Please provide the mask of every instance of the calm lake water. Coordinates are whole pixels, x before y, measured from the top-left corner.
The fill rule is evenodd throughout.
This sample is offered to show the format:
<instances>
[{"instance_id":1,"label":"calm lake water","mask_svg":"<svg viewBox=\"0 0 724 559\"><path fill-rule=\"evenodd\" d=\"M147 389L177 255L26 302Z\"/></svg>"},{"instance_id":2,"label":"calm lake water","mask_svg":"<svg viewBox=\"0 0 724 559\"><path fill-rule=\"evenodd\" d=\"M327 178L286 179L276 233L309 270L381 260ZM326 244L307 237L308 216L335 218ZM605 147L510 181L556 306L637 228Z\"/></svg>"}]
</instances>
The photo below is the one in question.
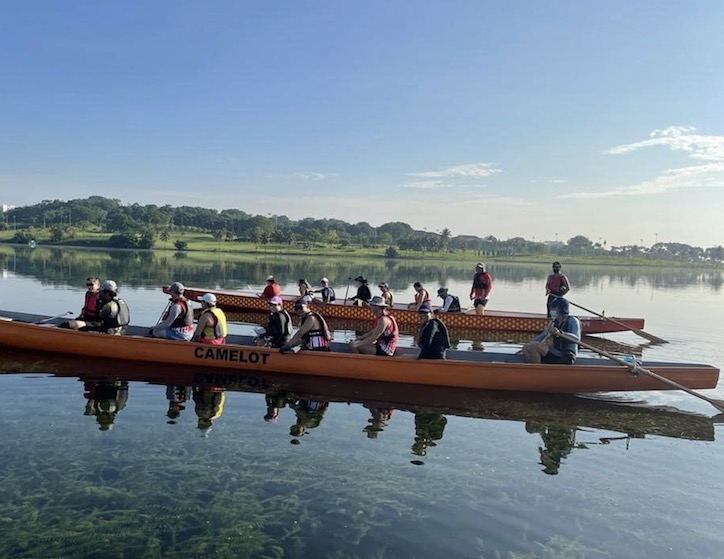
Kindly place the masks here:
<instances>
[{"instance_id":1,"label":"calm lake water","mask_svg":"<svg viewBox=\"0 0 724 559\"><path fill-rule=\"evenodd\" d=\"M311 380L290 386L283 377L253 377L225 390L195 384L194 374L181 375L171 387L152 381L166 371L65 359L0 350L0 472L0 557L415 558L717 558L724 544L724 468L724 435L715 408L682 392L655 392L598 395L593 398L468 393L451 390L419 390ZM420 280L433 292L441 284L465 299L476 258L467 265L378 261L321 261L272 255L231 262L216 254L205 260L123 252L0 248L0 308L50 314L81 309L85 276L110 277L118 281L136 324L154 324L167 301L157 286L174 281L231 288L260 287L268 273L278 275L287 292L293 292L298 278L329 277L342 297L350 277L364 273L373 285L387 280L400 302L412 300L412 282ZM654 270L623 267L567 267L563 266L573 285L570 300L610 315L646 317L646 330L670 341L667 345L638 347L645 359L704 362L724 369L721 339L722 271ZM495 281L491 308L543 311L543 287L549 266L490 264ZM632 346L646 341L628 333L607 337ZM520 346L505 342L485 342L486 348L514 351ZM724 400L722 383L705 395Z\"/></svg>"}]
</instances>

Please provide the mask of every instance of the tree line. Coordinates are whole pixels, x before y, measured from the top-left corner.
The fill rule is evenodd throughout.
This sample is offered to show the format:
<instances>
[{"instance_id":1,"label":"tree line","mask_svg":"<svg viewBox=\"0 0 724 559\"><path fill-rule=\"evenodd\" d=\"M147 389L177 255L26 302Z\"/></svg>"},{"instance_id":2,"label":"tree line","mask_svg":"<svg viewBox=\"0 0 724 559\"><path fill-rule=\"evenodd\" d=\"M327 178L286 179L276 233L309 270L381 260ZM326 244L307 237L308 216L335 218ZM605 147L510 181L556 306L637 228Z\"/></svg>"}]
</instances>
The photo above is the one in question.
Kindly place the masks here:
<instances>
[{"instance_id":1,"label":"tree line","mask_svg":"<svg viewBox=\"0 0 724 559\"><path fill-rule=\"evenodd\" d=\"M724 249L721 245L704 248L673 242L658 242L649 248L641 245L607 246L606 240L594 242L582 235L574 236L566 242L541 242L518 237L503 240L491 235L481 237L469 235L454 236L449 228L434 232L414 230L408 223L397 221L374 227L366 222L350 223L336 219L312 219L292 220L283 215L252 215L238 209L218 210L189 206L122 204L120 200L93 196L87 198L66 201L45 199L38 204L12 208L2 214L0 230L15 230L11 242L24 243L36 240L41 234L56 243L68 242L84 231L107 234L108 238L102 242L113 247L151 249L157 241L173 241L177 249L187 248L180 233L208 233L220 243L249 242L260 245L275 244L310 244L340 247L384 248L387 256L394 257L401 251L432 252L470 251L482 256L516 256L549 254L564 257L618 257L664 259L679 261L723 263Z\"/></svg>"}]
</instances>

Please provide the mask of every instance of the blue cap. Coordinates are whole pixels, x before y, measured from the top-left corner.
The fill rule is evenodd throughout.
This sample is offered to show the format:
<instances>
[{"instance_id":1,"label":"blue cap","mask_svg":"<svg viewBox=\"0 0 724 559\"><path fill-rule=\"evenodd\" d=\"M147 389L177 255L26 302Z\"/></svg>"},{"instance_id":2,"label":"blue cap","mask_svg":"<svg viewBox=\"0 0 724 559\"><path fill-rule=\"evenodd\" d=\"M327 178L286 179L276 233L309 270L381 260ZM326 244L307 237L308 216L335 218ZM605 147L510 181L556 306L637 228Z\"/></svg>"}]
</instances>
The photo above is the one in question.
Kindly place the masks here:
<instances>
[{"instance_id":1,"label":"blue cap","mask_svg":"<svg viewBox=\"0 0 724 559\"><path fill-rule=\"evenodd\" d=\"M431 306L426 303L424 303L419 307L418 312L421 313L428 313L432 312Z\"/></svg>"}]
</instances>

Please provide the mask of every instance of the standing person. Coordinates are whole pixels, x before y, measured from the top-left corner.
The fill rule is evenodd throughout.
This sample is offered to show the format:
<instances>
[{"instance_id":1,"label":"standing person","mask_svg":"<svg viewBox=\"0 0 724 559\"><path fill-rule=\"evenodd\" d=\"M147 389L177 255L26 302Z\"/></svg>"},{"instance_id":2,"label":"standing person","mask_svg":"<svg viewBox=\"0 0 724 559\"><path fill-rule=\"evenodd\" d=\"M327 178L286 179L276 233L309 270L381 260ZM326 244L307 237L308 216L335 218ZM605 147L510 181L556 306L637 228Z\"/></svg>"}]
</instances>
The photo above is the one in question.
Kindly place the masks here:
<instances>
[{"instance_id":1,"label":"standing person","mask_svg":"<svg viewBox=\"0 0 724 559\"><path fill-rule=\"evenodd\" d=\"M492 286L493 282L492 277L487 271L484 263L480 262L476 264L476 268L470 293L470 300L474 303L476 315L485 315L485 309Z\"/></svg>"},{"instance_id":2,"label":"standing person","mask_svg":"<svg viewBox=\"0 0 724 559\"><path fill-rule=\"evenodd\" d=\"M320 281L322 288L318 291L321 296L321 302L324 304L330 303L336 300L336 295L334 290L329 284L329 278L323 277Z\"/></svg>"},{"instance_id":3,"label":"standing person","mask_svg":"<svg viewBox=\"0 0 724 559\"><path fill-rule=\"evenodd\" d=\"M431 297L428 291L424 288L420 282L415 282L413 285L415 292L414 302L408 305L409 309L412 309L419 312L419 310L423 304L431 305Z\"/></svg>"},{"instance_id":4,"label":"standing person","mask_svg":"<svg viewBox=\"0 0 724 559\"><path fill-rule=\"evenodd\" d=\"M281 297L275 296L269 302L270 313L264 337L267 345L273 348L279 348L288 343L291 337L292 329L292 320L288 312L283 309L283 301Z\"/></svg>"},{"instance_id":5,"label":"standing person","mask_svg":"<svg viewBox=\"0 0 724 559\"><path fill-rule=\"evenodd\" d=\"M179 282L175 282L169 286L170 302L161 318L159 324L152 328L150 333L151 337L164 338L173 340L190 341L194 333L193 320L193 311L190 306L188 301L184 296L185 288L183 284Z\"/></svg>"},{"instance_id":6,"label":"standing person","mask_svg":"<svg viewBox=\"0 0 724 559\"><path fill-rule=\"evenodd\" d=\"M85 294L84 304L80 313L74 320L69 320L66 327L76 330L83 328L89 323L98 322L100 307L98 300L100 284L99 278L95 277L87 277L86 282L87 290Z\"/></svg>"},{"instance_id":7,"label":"standing person","mask_svg":"<svg viewBox=\"0 0 724 559\"><path fill-rule=\"evenodd\" d=\"M100 285L98 297L98 304L100 308L97 321L87 323L81 330L100 332L113 335L123 335L130 321L130 311L125 301L118 297L118 288L116 282L112 280L104 280Z\"/></svg>"},{"instance_id":8,"label":"standing person","mask_svg":"<svg viewBox=\"0 0 724 559\"><path fill-rule=\"evenodd\" d=\"M303 350L321 351L330 351L331 334L324 318L318 313L311 311L307 302L303 301L298 301L294 306L294 310L301 320L300 327L291 339L280 347L280 352L285 353L289 351L295 346L300 345Z\"/></svg>"},{"instance_id":9,"label":"standing person","mask_svg":"<svg viewBox=\"0 0 724 559\"><path fill-rule=\"evenodd\" d=\"M367 305L369 301L372 297L370 289L368 285L368 280L360 275L353 280L358 283L357 293L349 300L353 300L356 305L360 306Z\"/></svg>"},{"instance_id":10,"label":"standing person","mask_svg":"<svg viewBox=\"0 0 724 559\"><path fill-rule=\"evenodd\" d=\"M446 350L451 347L447 328L441 320L435 317L429 305L422 305L419 311L419 315L422 322L422 326L418 335L418 344L420 348L420 353L418 359L446 359Z\"/></svg>"},{"instance_id":11,"label":"standing person","mask_svg":"<svg viewBox=\"0 0 724 559\"><path fill-rule=\"evenodd\" d=\"M440 287L437 292L438 296L443 299L443 306L435 312L453 312L457 313L461 312L461 307L460 302L458 297L450 294L449 295L448 288Z\"/></svg>"},{"instance_id":12,"label":"standing person","mask_svg":"<svg viewBox=\"0 0 724 559\"><path fill-rule=\"evenodd\" d=\"M266 282L267 284L262 292L261 297L262 298L269 300L273 297L281 295L281 287L276 281L273 275L267 276Z\"/></svg>"},{"instance_id":13,"label":"standing person","mask_svg":"<svg viewBox=\"0 0 724 559\"><path fill-rule=\"evenodd\" d=\"M555 261L552 265L552 271L553 273L548 276L546 284L547 307L547 311L550 311L550 306L555 298L565 296L570 290L570 284L568 278L561 271L561 262ZM550 313L548 315L550 318Z\"/></svg>"},{"instance_id":14,"label":"standing person","mask_svg":"<svg viewBox=\"0 0 724 559\"><path fill-rule=\"evenodd\" d=\"M197 299L202 303L202 311L197 324L196 329L192 337L191 341L214 345L221 345L225 344L228 333L226 316L224 312L216 306L216 296L211 293L207 293Z\"/></svg>"},{"instance_id":15,"label":"standing person","mask_svg":"<svg viewBox=\"0 0 724 559\"><path fill-rule=\"evenodd\" d=\"M382 293L382 297L389 307L392 307L394 303L394 298L393 294L390 289L388 283L384 282L378 285Z\"/></svg>"},{"instance_id":16,"label":"standing person","mask_svg":"<svg viewBox=\"0 0 724 559\"><path fill-rule=\"evenodd\" d=\"M574 364L578 351L578 344L564 339L555 335L557 331L563 332L580 340L581 332L580 323L576 316L569 316L569 305L567 300L563 298L556 298L550 305L551 322L542 333L537 336L530 342L524 345L520 352L527 363L568 364Z\"/></svg>"},{"instance_id":17,"label":"standing person","mask_svg":"<svg viewBox=\"0 0 724 559\"><path fill-rule=\"evenodd\" d=\"M388 307L381 296L374 296L370 302L370 306L375 316L372 327L373 328L359 338L349 343L351 353L384 356L393 356L399 339L399 330L398 325L394 317L389 314Z\"/></svg>"}]
</instances>

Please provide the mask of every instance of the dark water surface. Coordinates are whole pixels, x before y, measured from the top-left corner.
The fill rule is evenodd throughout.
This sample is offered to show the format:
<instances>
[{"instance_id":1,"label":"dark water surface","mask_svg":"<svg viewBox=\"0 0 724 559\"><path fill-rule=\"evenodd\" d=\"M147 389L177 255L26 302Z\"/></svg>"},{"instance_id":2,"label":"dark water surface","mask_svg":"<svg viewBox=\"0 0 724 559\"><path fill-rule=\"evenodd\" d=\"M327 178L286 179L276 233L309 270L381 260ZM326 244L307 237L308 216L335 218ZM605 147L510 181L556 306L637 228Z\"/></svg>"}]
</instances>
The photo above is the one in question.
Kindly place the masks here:
<instances>
[{"instance_id":1,"label":"dark water surface","mask_svg":"<svg viewBox=\"0 0 724 559\"><path fill-rule=\"evenodd\" d=\"M722 430L713 407L676 391L598 396L594 399L479 393L267 377L232 386L195 385L194 375L170 376L169 371L133 369L0 350L0 491L0 557L115 557L528 558L717 558L724 546L724 482ZM713 272L590 269L568 271L577 300L589 308L610 308L612 314L647 317L646 330L672 341L665 346L640 348L646 358L696 361L724 367L719 320L722 309L720 276ZM171 276L155 258L121 269L119 254L63 251L47 258L3 248L5 274L0 282L0 308L51 314L80 307L85 275L114 275L131 307L135 323L154 323L166 300L155 286L178 279L194 286L206 281L216 263L192 266ZM546 268L494 266L494 309L539 310ZM394 277L401 297L412 295L407 282L419 280L433 288L443 283L465 294L470 269L429 265L412 269L374 263L375 282ZM282 265L277 260L235 266L233 276L217 283L259 283L257 276ZM352 264L315 263L313 272L350 276ZM302 260L283 269L291 278L312 276ZM631 345L642 341L626 333L612 337ZM170 386L142 380L168 378ZM708 396L724 398L721 386ZM514 345L499 343L501 350L515 350Z\"/></svg>"}]
</instances>

